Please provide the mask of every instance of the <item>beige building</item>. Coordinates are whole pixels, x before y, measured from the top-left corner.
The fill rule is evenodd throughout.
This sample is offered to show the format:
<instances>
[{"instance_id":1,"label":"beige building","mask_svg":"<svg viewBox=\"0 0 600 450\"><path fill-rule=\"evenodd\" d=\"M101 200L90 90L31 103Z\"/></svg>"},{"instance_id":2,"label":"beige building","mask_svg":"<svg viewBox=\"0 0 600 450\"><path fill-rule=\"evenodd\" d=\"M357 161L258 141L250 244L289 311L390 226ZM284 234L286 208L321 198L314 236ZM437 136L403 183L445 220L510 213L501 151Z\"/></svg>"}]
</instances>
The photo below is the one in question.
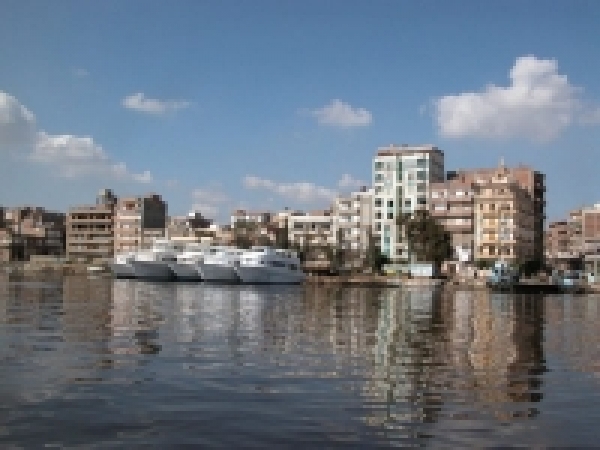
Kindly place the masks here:
<instances>
[{"instance_id":1,"label":"beige building","mask_svg":"<svg viewBox=\"0 0 600 450\"><path fill-rule=\"evenodd\" d=\"M115 211L114 234L114 252L117 253L151 248L155 239L164 237L167 224L167 204L162 199L160 195L152 193L144 196L121 197L117 202Z\"/></svg>"},{"instance_id":2,"label":"beige building","mask_svg":"<svg viewBox=\"0 0 600 450\"><path fill-rule=\"evenodd\" d=\"M580 255L577 249L573 247L575 230L573 223L568 220L562 220L549 223L548 228L545 233L545 251L546 261L556 267L560 267L568 265L569 261L577 259Z\"/></svg>"},{"instance_id":3,"label":"beige building","mask_svg":"<svg viewBox=\"0 0 600 450\"><path fill-rule=\"evenodd\" d=\"M475 231L474 240L474 260L489 263L499 259L510 261L516 264L520 264L530 261L535 258L535 234L536 230L534 202L528 190L522 187L514 178L510 170L501 165L489 180L480 180L475 183L474 208Z\"/></svg>"},{"instance_id":4,"label":"beige building","mask_svg":"<svg viewBox=\"0 0 600 450\"><path fill-rule=\"evenodd\" d=\"M544 174L534 170L527 166L521 165L511 168L505 167L501 160L500 165L509 177L528 193L532 200L532 212L534 224L534 254L533 258L541 262L544 258L544 237L546 213L546 201L545 197L546 191ZM490 181L498 172L498 168L468 169L463 169L448 172L447 176L447 180L451 180L458 179L465 183L481 184Z\"/></svg>"},{"instance_id":5,"label":"beige building","mask_svg":"<svg viewBox=\"0 0 600 450\"><path fill-rule=\"evenodd\" d=\"M216 233L216 226L213 225L212 221L206 218L199 212L192 212L185 216L177 216L169 217L167 221L167 230L166 234L170 240L183 242L195 242L212 241Z\"/></svg>"},{"instance_id":6,"label":"beige building","mask_svg":"<svg viewBox=\"0 0 600 450\"><path fill-rule=\"evenodd\" d=\"M432 183L430 186L430 213L433 218L437 219L450 235L452 242L452 246L455 250L455 259L459 259L459 252L463 252L466 255L470 255L469 260L473 259L472 258L474 247L474 237L475 229L474 214L475 184L471 182L462 180L460 177L440 183Z\"/></svg>"},{"instance_id":7,"label":"beige building","mask_svg":"<svg viewBox=\"0 0 600 450\"><path fill-rule=\"evenodd\" d=\"M2 237L0 241L0 261L28 260L33 256L43 255L56 256L65 256L65 223L66 219L64 213L49 211L41 207L23 206L25 207L4 208L0 209L2 216L0 220L2 224Z\"/></svg>"},{"instance_id":8,"label":"beige building","mask_svg":"<svg viewBox=\"0 0 600 450\"><path fill-rule=\"evenodd\" d=\"M110 189L101 190L94 205L77 206L70 209L67 218L67 257L72 260L83 261L106 261L112 258L114 254L114 218L117 199Z\"/></svg>"},{"instance_id":9,"label":"beige building","mask_svg":"<svg viewBox=\"0 0 600 450\"><path fill-rule=\"evenodd\" d=\"M307 244L312 247L318 247L331 246L335 244L335 237L333 234L333 216L331 210L317 210L312 212L302 213L296 212L289 215L288 220L289 240L291 245L303 245Z\"/></svg>"}]
</instances>

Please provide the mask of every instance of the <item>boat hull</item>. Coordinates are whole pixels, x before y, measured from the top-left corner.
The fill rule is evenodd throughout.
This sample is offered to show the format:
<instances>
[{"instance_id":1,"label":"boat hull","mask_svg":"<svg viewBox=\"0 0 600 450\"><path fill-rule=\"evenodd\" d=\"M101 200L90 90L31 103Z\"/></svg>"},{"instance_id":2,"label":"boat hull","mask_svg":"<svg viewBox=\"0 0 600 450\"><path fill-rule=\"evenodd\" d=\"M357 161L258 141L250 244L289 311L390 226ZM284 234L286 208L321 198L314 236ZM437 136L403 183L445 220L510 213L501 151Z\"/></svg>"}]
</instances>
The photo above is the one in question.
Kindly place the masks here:
<instances>
[{"instance_id":1,"label":"boat hull","mask_svg":"<svg viewBox=\"0 0 600 450\"><path fill-rule=\"evenodd\" d=\"M203 281L217 283L239 283L239 278L235 270L233 265L207 264L203 263L199 265L198 269L201 275Z\"/></svg>"},{"instance_id":2,"label":"boat hull","mask_svg":"<svg viewBox=\"0 0 600 450\"><path fill-rule=\"evenodd\" d=\"M247 284L298 284L303 282L305 277L304 273L300 271L292 271L275 267L261 266L241 265L236 267L236 271L242 283Z\"/></svg>"},{"instance_id":3,"label":"boat hull","mask_svg":"<svg viewBox=\"0 0 600 450\"><path fill-rule=\"evenodd\" d=\"M167 262L157 261L141 261L137 260L132 263L134 270L135 278L138 279L156 281L170 281L175 278L174 274Z\"/></svg>"},{"instance_id":4,"label":"boat hull","mask_svg":"<svg viewBox=\"0 0 600 450\"><path fill-rule=\"evenodd\" d=\"M114 278L121 279L131 279L135 278L135 270L132 264L118 263L110 263L109 266Z\"/></svg>"},{"instance_id":5,"label":"boat hull","mask_svg":"<svg viewBox=\"0 0 600 450\"><path fill-rule=\"evenodd\" d=\"M195 264L188 264L177 262L169 262L169 267L173 273L176 280L181 281L201 281L202 277Z\"/></svg>"}]
</instances>

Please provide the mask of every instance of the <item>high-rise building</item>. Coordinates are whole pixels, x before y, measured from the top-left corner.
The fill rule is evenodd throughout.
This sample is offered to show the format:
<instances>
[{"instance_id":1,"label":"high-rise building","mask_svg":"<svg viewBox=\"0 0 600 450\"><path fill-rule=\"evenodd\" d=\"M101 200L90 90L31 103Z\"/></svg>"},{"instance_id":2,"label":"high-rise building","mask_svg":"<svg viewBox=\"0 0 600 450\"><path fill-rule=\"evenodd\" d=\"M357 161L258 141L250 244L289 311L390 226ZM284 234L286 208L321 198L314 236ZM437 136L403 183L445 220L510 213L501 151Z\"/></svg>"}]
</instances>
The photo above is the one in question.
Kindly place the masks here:
<instances>
[{"instance_id":1,"label":"high-rise building","mask_svg":"<svg viewBox=\"0 0 600 450\"><path fill-rule=\"evenodd\" d=\"M155 239L164 237L167 224L167 204L162 199L160 195L152 193L142 196L133 196L120 198L117 203L115 213L115 228L114 251L117 253L151 248Z\"/></svg>"},{"instance_id":2,"label":"high-rise building","mask_svg":"<svg viewBox=\"0 0 600 450\"><path fill-rule=\"evenodd\" d=\"M404 144L399 146L395 145L379 148L374 158L373 164L373 213L374 235L382 253L388 256L392 262L403 263L410 261L407 244L403 238L396 221L400 214L429 209L429 196L430 184L444 181L444 152L432 145L411 146Z\"/></svg>"}]
</instances>

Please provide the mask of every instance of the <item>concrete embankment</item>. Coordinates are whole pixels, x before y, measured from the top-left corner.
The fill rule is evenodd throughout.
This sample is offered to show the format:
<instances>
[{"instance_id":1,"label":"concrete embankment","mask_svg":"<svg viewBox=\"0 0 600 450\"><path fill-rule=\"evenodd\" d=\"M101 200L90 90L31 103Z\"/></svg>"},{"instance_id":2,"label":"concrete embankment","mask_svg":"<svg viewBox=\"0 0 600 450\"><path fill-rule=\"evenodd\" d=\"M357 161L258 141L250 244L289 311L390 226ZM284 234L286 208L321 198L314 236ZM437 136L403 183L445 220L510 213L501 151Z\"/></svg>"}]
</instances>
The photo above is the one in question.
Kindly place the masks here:
<instances>
[{"instance_id":1,"label":"concrete embankment","mask_svg":"<svg viewBox=\"0 0 600 450\"><path fill-rule=\"evenodd\" d=\"M110 275L108 267L82 263L58 262L13 262L9 263L5 263L0 266L0 272L18 276L33 276L46 274L58 276L63 275L82 275L92 273L102 275Z\"/></svg>"}]
</instances>

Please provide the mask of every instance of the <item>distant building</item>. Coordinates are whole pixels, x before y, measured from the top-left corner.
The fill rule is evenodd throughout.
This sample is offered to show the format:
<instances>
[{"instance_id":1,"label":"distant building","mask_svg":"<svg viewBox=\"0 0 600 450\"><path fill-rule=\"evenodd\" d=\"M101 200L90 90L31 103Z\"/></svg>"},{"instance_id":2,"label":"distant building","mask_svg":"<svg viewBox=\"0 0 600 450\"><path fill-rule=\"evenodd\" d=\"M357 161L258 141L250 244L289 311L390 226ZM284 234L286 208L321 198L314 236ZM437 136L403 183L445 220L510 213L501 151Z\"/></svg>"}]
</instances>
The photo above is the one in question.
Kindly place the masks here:
<instances>
[{"instance_id":1,"label":"distant building","mask_svg":"<svg viewBox=\"0 0 600 450\"><path fill-rule=\"evenodd\" d=\"M430 184L444 181L444 152L433 145L408 146L404 144L399 146L395 145L379 148L373 160L373 182L374 192L373 215L374 233L378 244L383 254L387 255L393 263L406 263L410 261L409 248L397 225L397 219L400 214L412 214L415 210L429 210L429 194Z\"/></svg>"},{"instance_id":2,"label":"distant building","mask_svg":"<svg viewBox=\"0 0 600 450\"><path fill-rule=\"evenodd\" d=\"M64 213L49 211L41 207L23 206L25 207L4 208L0 209L2 218L0 219L2 234L0 241L0 261L28 260L33 256L43 255L58 256L65 256L65 222L66 218Z\"/></svg>"},{"instance_id":3,"label":"distant building","mask_svg":"<svg viewBox=\"0 0 600 450\"><path fill-rule=\"evenodd\" d=\"M217 226L213 224L211 220L206 218L199 212L192 212L185 216L175 216L168 218L167 230L166 235L170 239L182 242L192 242L213 241L217 233Z\"/></svg>"},{"instance_id":4,"label":"distant building","mask_svg":"<svg viewBox=\"0 0 600 450\"><path fill-rule=\"evenodd\" d=\"M340 245L345 252L347 260L354 266L361 264L365 258L369 244L369 236L370 232L374 236L372 228L373 190L366 187L357 192L354 192L345 197L337 197L333 203L332 220L333 227L332 234L336 241L336 245Z\"/></svg>"},{"instance_id":5,"label":"distant building","mask_svg":"<svg viewBox=\"0 0 600 450\"><path fill-rule=\"evenodd\" d=\"M121 197L117 202L115 211L114 242L114 252L117 253L151 248L155 239L161 238L165 236L165 230L167 226L167 204L162 199L160 195L152 193L142 196Z\"/></svg>"},{"instance_id":6,"label":"distant building","mask_svg":"<svg viewBox=\"0 0 600 450\"><path fill-rule=\"evenodd\" d=\"M297 246L324 247L335 245L335 238L333 235L333 219L332 210L316 210L304 213L300 213L296 212L289 215L288 219L289 243Z\"/></svg>"},{"instance_id":7,"label":"distant building","mask_svg":"<svg viewBox=\"0 0 600 450\"><path fill-rule=\"evenodd\" d=\"M97 195L96 204L71 207L67 216L67 257L72 260L81 261L108 261L114 256L114 222L117 199L111 189L104 189Z\"/></svg>"}]
</instances>

